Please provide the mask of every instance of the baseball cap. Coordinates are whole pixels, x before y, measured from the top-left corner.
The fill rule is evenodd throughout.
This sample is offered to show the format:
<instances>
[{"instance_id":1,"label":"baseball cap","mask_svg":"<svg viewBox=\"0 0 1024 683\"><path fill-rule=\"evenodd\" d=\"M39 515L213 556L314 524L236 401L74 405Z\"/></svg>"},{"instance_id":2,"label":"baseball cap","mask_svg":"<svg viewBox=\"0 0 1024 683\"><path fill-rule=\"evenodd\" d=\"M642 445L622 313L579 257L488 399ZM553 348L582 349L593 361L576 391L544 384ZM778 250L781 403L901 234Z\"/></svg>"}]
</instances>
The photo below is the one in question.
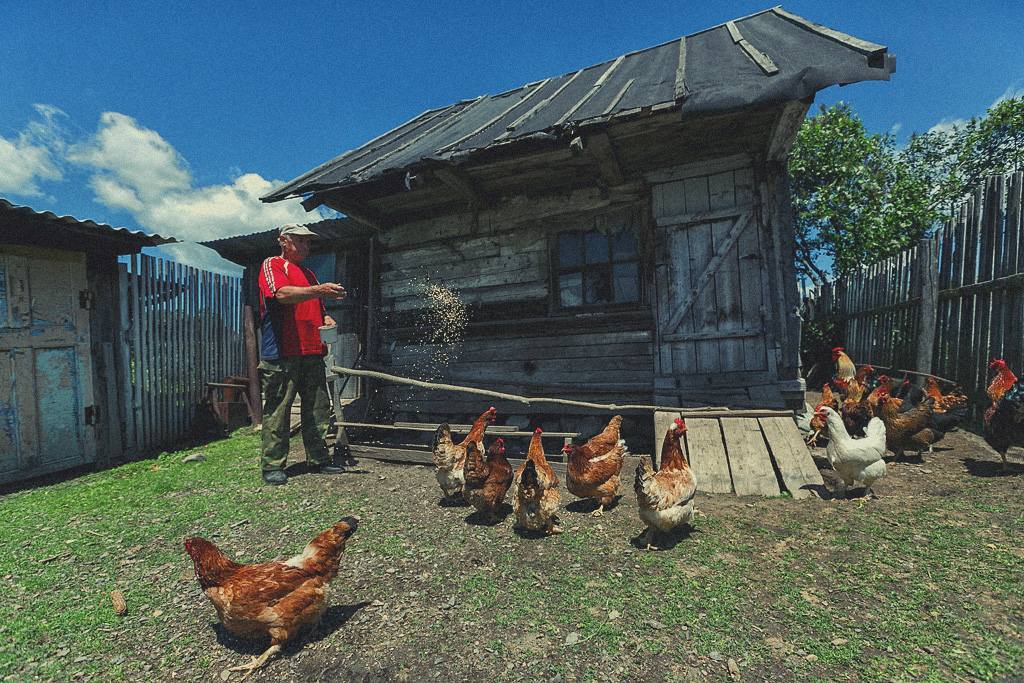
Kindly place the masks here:
<instances>
[{"instance_id":1,"label":"baseball cap","mask_svg":"<svg viewBox=\"0 0 1024 683\"><path fill-rule=\"evenodd\" d=\"M280 236L289 235L305 235L317 237L320 235L308 229L306 226L298 224L290 224L281 227L279 233Z\"/></svg>"}]
</instances>

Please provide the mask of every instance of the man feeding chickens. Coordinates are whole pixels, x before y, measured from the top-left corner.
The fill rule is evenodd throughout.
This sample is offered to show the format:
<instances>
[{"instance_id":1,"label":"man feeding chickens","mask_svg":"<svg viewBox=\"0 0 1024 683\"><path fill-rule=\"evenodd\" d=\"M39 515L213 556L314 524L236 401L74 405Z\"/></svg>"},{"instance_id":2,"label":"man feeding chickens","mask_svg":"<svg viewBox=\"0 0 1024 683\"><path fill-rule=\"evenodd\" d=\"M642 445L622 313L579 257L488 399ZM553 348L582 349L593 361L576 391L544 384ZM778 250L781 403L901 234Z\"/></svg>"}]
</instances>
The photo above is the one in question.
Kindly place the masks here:
<instances>
[{"instance_id":1,"label":"man feeding chickens","mask_svg":"<svg viewBox=\"0 0 1024 683\"><path fill-rule=\"evenodd\" d=\"M301 431L307 462L313 470L325 474L339 474L344 470L334 465L325 442L331 412L324 363L325 348L319 336L319 327L337 324L326 312L323 299L342 300L348 295L342 286L331 282L319 283L314 273L301 265L309 253L309 243L317 234L302 225L286 225L281 228L278 238L282 253L263 262L259 278L261 297L261 361L259 365L264 395L261 465L263 482L272 485L287 484L287 476L284 471L289 445L291 407L297 394L301 402Z\"/></svg>"}]
</instances>

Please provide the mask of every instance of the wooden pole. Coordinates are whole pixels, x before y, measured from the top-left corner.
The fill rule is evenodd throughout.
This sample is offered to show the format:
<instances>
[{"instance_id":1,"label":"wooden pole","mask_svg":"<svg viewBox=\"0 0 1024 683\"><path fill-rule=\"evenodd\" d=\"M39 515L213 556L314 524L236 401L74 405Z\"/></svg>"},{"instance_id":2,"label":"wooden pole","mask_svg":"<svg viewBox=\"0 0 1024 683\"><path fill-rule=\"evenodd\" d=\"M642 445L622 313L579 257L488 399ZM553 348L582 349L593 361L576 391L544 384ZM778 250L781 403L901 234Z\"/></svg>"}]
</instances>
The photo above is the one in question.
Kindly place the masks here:
<instances>
[{"instance_id":1,"label":"wooden pole","mask_svg":"<svg viewBox=\"0 0 1024 683\"><path fill-rule=\"evenodd\" d=\"M693 408L676 408L661 406L601 404L554 398L531 398L488 390L470 387L430 382L391 375L386 373L333 366L330 371L337 373L372 378L424 388L439 390L457 391L487 396L526 404L549 403L587 407L600 410L619 411L634 410L675 412L696 417L721 417L720 413L730 417L769 417L792 416L794 411L754 410L739 410L735 411L721 407Z\"/></svg>"},{"instance_id":2,"label":"wooden pole","mask_svg":"<svg viewBox=\"0 0 1024 683\"><path fill-rule=\"evenodd\" d=\"M244 329L249 387L250 406L253 426L262 424L262 402L258 370L258 361L253 309L247 304L244 308Z\"/></svg>"},{"instance_id":3,"label":"wooden pole","mask_svg":"<svg viewBox=\"0 0 1024 683\"><path fill-rule=\"evenodd\" d=\"M931 373L938 309L938 250L934 238L924 238L918 244L916 271L920 289L920 303L918 313L918 335L916 355L916 370L920 373Z\"/></svg>"}]
</instances>

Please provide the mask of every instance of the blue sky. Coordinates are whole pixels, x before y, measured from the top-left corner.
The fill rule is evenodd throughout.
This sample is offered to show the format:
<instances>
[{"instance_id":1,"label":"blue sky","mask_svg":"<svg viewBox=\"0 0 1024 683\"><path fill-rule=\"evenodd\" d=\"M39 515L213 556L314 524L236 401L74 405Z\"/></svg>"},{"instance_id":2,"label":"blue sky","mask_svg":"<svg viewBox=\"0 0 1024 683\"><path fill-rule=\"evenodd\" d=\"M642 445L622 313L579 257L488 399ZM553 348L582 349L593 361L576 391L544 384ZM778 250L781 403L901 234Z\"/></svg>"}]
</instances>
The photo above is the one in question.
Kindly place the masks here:
<instances>
[{"instance_id":1,"label":"blue sky","mask_svg":"<svg viewBox=\"0 0 1024 683\"><path fill-rule=\"evenodd\" d=\"M735 1L497 2L199 2L5 0L0 65L0 197L40 210L195 241L256 232L288 222L316 220L294 201L265 205L258 200L277 186L429 109L569 72L766 9L771 4ZM999 100L1024 93L1024 14L1021 0L961 2L796 0L782 5L786 10L856 37L885 45L897 56L897 71L890 82L868 82L820 92L814 105L848 101L872 132L892 132L899 138L983 114ZM203 247L161 248L160 255L228 272L235 269Z\"/></svg>"}]
</instances>

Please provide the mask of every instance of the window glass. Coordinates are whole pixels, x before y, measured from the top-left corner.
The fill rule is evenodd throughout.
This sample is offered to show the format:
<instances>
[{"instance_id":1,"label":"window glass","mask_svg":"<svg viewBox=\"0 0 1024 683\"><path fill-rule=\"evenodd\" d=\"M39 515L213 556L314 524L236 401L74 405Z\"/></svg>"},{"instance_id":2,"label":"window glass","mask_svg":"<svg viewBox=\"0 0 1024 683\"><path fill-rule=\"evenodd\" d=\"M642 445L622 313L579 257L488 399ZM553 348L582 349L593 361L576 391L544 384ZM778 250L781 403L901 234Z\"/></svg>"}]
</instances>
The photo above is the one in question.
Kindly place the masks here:
<instances>
[{"instance_id":1,"label":"window glass","mask_svg":"<svg viewBox=\"0 0 1024 683\"><path fill-rule=\"evenodd\" d=\"M629 263L614 264L613 269L614 297L614 302L630 302L639 301L639 294L637 264L633 262Z\"/></svg>"},{"instance_id":2,"label":"window glass","mask_svg":"<svg viewBox=\"0 0 1024 683\"><path fill-rule=\"evenodd\" d=\"M585 304L596 304L607 303L611 301L612 289L612 284L610 268L605 267L597 267L588 269L585 273Z\"/></svg>"},{"instance_id":3,"label":"window glass","mask_svg":"<svg viewBox=\"0 0 1024 683\"><path fill-rule=\"evenodd\" d=\"M617 261L622 260L633 259L637 257L635 234L629 231L623 231L612 237L612 258Z\"/></svg>"},{"instance_id":4,"label":"window glass","mask_svg":"<svg viewBox=\"0 0 1024 683\"><path fill-rule=\"evenodd\" d=\"M559 279L559 287L560 305L563 307L573 307L582 305L582 273L578 272L561 275Z\"/></svg>"},{"instance_id":5,"label":"window glass","mask_svg":"<svg viewBox=\"0 0 1024 683\"><path fill-rule=\"evenodd\" d=\"M559 234L558 239L558 267L564 267L579 266L582 262L580 250L580 234L577 232L567 232Z\"/></svg>"},{"instance_id":6,"label":"window glass","mask_svg":"<svg viewBox=\"0 0 1024 683\"><path fill-rule=\"evenodd\" d=\"M608 262L609 258L608 244L608 240L606 236L596 231L591 231L584 234L585 263L599 263Z\"/></svg>"}]
</instances>

